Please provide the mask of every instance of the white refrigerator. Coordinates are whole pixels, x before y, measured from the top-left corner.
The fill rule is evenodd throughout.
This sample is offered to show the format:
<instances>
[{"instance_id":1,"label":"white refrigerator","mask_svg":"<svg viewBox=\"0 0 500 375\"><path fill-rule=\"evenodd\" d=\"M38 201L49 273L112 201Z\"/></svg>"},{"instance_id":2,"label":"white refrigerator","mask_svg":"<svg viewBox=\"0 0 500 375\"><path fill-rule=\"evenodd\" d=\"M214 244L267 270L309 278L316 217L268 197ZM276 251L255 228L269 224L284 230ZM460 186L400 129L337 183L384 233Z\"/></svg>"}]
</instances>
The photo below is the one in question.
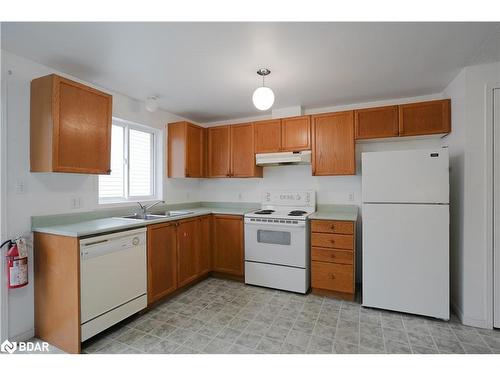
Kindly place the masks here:
<instances>
[{"instance_id":1,"label":"white refrigerator","mask_svg":"<svg viewBox=\"0 0 500 375\"><path fill-rule=\"evenodd\" d=\"M447 148L431 150L418 150L362 153L362 301L363 306L379 308L434 317L449 320L449 158Z\"/></svg>"}]
</instances>

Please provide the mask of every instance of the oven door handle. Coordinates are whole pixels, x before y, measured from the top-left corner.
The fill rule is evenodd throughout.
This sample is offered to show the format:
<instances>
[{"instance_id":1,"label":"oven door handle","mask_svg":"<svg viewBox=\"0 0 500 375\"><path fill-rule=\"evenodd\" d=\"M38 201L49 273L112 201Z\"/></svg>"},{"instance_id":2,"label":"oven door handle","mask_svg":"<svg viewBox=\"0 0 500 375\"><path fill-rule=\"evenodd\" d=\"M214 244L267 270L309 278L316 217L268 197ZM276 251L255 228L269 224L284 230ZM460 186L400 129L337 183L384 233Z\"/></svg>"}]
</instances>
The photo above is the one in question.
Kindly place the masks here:
<instances>
[{"instance_id":1,"label":"oven door handle","mask_svg":"<svg viewBox=\"0 0 500 375\"><path fill-rule=\"evenodd\" d=\"M245 221L244 225L259 226L263 229L267 227L269 227L278 228L276 227L286 228L286 230L292 230L295 228L299 229L300 228L304 228L306 225L306 221L300 222L297 224L276 223L270 222L255 222Z\"/></svg>"}]
</instances>

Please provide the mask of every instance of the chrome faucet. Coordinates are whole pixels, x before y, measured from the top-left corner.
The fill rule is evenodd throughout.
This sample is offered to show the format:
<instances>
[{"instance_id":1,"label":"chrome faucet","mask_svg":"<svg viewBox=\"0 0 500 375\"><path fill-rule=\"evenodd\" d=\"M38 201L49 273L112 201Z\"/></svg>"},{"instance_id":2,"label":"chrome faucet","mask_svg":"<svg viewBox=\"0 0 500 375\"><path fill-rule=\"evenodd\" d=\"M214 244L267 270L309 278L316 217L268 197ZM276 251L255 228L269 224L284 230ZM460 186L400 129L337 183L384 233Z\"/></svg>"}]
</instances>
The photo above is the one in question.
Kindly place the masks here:
<instances>
[{"instance_id":1,"label":"chrome faucet","mask_svg":"<svg viewBox=\"0 0 500 375\"><path fill-rule=\"evenodd\" d=\"M138 214L141 218L145 218L147 216L148 210L149 210L153 207L161 203L166 203L162 200L149 205L144 205L139 202L136 203L140 206L142 212L139 214Z\"/></svg>"}]
</instances>

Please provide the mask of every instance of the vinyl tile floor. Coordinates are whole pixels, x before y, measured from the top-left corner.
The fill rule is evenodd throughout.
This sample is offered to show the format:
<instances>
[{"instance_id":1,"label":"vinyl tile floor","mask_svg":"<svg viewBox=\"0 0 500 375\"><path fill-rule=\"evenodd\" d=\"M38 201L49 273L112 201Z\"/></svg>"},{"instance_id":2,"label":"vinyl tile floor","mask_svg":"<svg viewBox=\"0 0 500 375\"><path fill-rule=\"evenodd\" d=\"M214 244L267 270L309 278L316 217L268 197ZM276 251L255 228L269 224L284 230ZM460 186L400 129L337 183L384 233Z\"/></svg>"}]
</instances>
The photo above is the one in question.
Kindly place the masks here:
<instances>
[{"instance_id":1,"label":"vinyl tile floor","mask_svg":"<svg viewBox=\"0 0 500 375\"><path fill-rule=\"evenodd\" d=\"M275 354L280 353L352 354L357 353L392 353L411 354L466 353L475 354L500 353L500 331L478 329L462 325L455 316L448 322L411 315L361 307L358 302L350 302L313 295L302 295L246 285L238 282L209 278L195 285L183 293L145 313L127 320L82 344L83 353L123 354L128 353L234 353L242 354L261 353Z\"/></svg>"}]
</instances>

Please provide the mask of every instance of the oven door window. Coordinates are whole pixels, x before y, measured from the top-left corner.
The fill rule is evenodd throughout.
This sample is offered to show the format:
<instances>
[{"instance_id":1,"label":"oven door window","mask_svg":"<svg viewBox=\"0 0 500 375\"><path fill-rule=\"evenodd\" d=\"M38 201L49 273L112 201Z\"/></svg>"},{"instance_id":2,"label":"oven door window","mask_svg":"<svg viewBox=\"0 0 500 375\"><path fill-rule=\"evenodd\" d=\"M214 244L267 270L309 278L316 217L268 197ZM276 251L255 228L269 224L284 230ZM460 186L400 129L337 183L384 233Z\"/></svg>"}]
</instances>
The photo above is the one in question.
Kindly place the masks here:
<instances>
[{"instance_id":1,"label":"oven door window","mask_svg":"<svg viewBox=\"0 0 500 375\"><path fill-rule=\"evenodd\" d=\"M257 230L257 242L262 243L272 244L287 245L291 245L291 233L286 231L261 230Z\"/></svg>"}]
</instances>

